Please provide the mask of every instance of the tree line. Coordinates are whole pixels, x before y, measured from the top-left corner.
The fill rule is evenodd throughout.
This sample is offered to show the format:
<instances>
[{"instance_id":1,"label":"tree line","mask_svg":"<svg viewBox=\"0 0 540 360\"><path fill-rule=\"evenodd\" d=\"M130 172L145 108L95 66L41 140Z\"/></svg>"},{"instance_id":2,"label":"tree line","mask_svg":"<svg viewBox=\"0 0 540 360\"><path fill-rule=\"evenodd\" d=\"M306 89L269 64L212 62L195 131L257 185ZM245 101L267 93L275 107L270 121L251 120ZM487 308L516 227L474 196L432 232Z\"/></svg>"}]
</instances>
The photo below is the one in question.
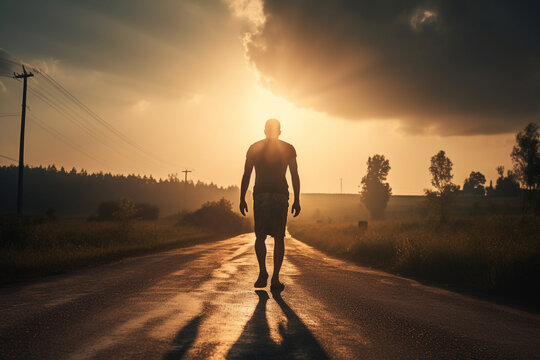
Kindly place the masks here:
<instances>
[{"instance_id":1,"label":"tree line","mask_svg":"<svg viewBox=\"0 0 540 360\"><path fill-rule=\"evenodd\" d=\"M534 123L529 123L524 130L517 132L515 144L510 155L514 168L505 172L504 165L496 168L498 176L494 187L492 180L487 188L485 175L477 171L472 171L465 180L462 188L453 182L453 163L442 149L432 157L429 167L432 189L424 189L429 209L443 221L447 218L450 205L457 195L468 196L512 197L523 196L523 211L538 211L540 207L540 145L539 126ZM367 159L367 173L361 180L362 188L360 192L362 201L370 213L372 219L383 219L388 201L392 193L392 189L386 180L391 167L388 159L383 155L377 154Z\"/></svg>"},{"instance_id":2,"label":"tree line","mask_svg":"<svg viewBox=\"0 0 540 360\"><path fill-rule=\"evenodd\" d=\"M141 210L152 217L158 210L160 215L169 215L180 211L197 209L204 203L222 198L236 202L239 196L239 189L235 186L223 187L198 181L181 181L177 174L171 174L165 179L156 179L151 176L129 175L116 175L109 173L89 173L83 169L78 171L75 167L68 171L62 167L58 169L55 165L24 168L25 179L24 188L24 209L26 213L42 214L48 211L60 215L82 217L94 215L98 217L111 209L113 203L117 203L119 199L124 197L137 204L145 204ZM17 166L1 166L0 171L0 212L13 212L16 207L17 181ZM157 211L153 206L159 207Z\"/></svg>"}]
</instances>

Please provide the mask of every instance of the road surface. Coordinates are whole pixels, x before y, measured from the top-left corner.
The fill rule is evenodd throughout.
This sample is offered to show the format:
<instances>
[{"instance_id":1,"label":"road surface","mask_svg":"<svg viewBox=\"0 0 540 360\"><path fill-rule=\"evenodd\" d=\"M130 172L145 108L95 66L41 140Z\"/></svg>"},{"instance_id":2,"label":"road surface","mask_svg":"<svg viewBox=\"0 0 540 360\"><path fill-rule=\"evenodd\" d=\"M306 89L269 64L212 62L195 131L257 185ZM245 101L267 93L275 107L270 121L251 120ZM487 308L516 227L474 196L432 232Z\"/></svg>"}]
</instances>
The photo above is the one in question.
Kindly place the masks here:
<instances>
[{"instance_id":1,"label":"road surface","mask_svg":"<svg viewBox=\"0 0 540 360\"><path fill-rule=\"evenodd\" d=\"M0 290L0 359L328 359L540 359L540 316L471 298L434 287L425 286L411 280L362 267L330 257L296 240L288 238L282 279L286 285L285 292L274 297L266 290L255 292L252 286L258 272L253 248L254 234L248 234L222 241L128 259L67 275L55 276L34 284L14 286ZM269 251L268 264L273 260Z\"/></svg>"}]
</instances>

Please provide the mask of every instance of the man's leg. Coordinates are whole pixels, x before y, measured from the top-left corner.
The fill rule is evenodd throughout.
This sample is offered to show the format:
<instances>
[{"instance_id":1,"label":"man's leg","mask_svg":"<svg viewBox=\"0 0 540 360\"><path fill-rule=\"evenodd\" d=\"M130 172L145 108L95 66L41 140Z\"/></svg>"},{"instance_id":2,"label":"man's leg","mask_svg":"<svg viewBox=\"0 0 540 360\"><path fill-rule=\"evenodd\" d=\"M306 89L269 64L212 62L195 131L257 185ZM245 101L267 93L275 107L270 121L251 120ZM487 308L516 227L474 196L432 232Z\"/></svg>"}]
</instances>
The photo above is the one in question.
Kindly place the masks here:
<instances>
[{"instance_id":1,"label":"man's leg","mask_svg":"<svg viewBox=\"0 0 540 360\"><path fill-rule=\"evenodd\" d=\"M274 237L274 266L272 279L270 284L275 287L283 287L279 280L279 274L282 264L284 256L284 237Z\"/></svg>"},{"instance_id":2,"label":"man's leg","mask_svg":"<svg viewBox=\"0 0 540 360\"><path fill-rule=\"evenodd\" d=\"M257 280L255 283L255 287L266 287L268 275L266 268L266 247L265 242L266 236L257 236L255 243L255 250L259 266L259 275Z\"/></svg>"}]
</instances>

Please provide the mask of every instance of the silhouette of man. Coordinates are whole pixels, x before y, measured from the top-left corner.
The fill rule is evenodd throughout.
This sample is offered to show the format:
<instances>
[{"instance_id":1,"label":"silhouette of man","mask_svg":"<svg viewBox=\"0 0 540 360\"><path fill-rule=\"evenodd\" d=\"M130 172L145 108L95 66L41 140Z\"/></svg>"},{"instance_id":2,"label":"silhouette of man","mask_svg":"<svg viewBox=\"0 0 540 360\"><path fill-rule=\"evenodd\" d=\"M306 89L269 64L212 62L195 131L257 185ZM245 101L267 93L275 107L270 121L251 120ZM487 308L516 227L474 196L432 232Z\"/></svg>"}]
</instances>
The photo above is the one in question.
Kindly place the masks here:
<instances>
[{"instance_id":1,"label":"silhouette of man","mask_svg":"<svg viewBox=\"0 0 540 360\"><path fill-rule=\"evenodd\" d=\"M269 119L265 125L265 131L266 138L251 145L247 152L244 173L242 179L240 201L240 211L244 216L248 210L245 198L252 171L255 166L256 175L253 193L255 230L256 237L255 250L260 270L258 278L254 285L257 289L266 287L268 276L265 263L266 253L265 240L268 234L274 238L274 265L271 283L271 289L281 291L285 286L279 281L279 275L284 255L284 240L287 217L289 194L286 176L287 166L290 169L294 194L294 200L291 210L294 217L298 216L301 210L299 199L300 183L297 167L296 152L293 146L277 138L281 133L279 120Z\"/></svg>"}]
</instances>

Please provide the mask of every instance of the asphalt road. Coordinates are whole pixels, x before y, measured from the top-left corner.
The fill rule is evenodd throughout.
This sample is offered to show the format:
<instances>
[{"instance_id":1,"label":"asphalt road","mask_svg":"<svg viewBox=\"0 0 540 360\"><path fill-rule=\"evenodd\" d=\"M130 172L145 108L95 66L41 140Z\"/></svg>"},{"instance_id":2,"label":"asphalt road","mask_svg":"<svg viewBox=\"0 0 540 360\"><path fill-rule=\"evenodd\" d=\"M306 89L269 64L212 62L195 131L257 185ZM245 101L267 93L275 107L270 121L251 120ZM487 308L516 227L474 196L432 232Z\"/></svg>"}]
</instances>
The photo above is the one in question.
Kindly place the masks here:
<instances>
[{"instance_id":1,"label":"asphalt road","mask_svg":"<svg viewBox=\"0 0 540 360\"><path fill-rule=\"evenodd\" d=\"M0 290L0 359L274 359L533 359L540 359L540 316L479 300L332 258L296 240L287 238L282 280L287 285L283 294L273 296L268 290L254 291L253 284L258 273L253 248L253 233L222 241L133 258L67 275L55 276L34 284L14 286ZM269 250L268 264L272 264Z\"/></svg>"}]
</instances>

